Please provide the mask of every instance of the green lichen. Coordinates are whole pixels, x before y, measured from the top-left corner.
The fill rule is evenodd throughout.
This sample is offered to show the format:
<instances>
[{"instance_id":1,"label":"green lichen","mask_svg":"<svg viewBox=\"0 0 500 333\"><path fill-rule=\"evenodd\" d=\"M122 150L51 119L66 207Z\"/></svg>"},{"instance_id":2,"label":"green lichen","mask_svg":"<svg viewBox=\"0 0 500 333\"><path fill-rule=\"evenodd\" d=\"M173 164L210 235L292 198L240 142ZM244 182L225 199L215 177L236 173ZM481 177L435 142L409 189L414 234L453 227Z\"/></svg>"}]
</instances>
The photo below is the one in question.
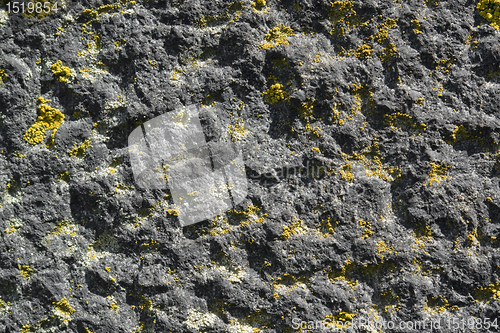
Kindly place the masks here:
<instances>
[{"instance_id":1,"label":"green lichen","mask_svg":"<svg viewBox=\"0 0 500 333\"><path fill-rule=\"evenodd\" d=\"M479 11L480 16L481 16L491 23L489 24L497 30L500 30L500 0L480 0L475 8Z\"/></svg>"},{"instance_id":2,"label":"green lichen","mask_svg":"<svg viewBox=\"0 0 500 333\"><path fill-rule=\"evenodd\" d=\"M44 99L43 97L39 97L38 99L41 104L37 107L40 112L40 116L38 116L36 123L31 126L26 132L23 137L24 140L33 145L40 143L46 138L45 132L48 130L52 130L50 137L51 143L54 144L54 137L57 130L63 121L66 116L58 110L45 104L50 101Z\"/></svg>"}]
</instances>

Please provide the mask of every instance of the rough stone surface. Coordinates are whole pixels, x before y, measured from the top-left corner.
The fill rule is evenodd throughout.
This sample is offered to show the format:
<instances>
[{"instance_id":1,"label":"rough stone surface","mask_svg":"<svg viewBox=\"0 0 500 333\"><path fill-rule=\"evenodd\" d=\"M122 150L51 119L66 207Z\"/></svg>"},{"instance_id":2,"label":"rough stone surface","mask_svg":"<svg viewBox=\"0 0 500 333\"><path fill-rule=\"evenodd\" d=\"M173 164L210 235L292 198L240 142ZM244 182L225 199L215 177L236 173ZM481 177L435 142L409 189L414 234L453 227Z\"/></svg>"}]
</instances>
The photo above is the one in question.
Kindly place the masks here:
<instances>
[{"instance_id":1,"label":"rough stone surface","mask_svg":"<svg viewBox=\"0 0 500 333\"><path fill-rule=\"evenodd\" d=\"M411 321L441 321L439 332L499 332L498 327L470 326L498 319L500 308L500 152L500 33L477 13L476 1L411 0L271 1L242 2L198 0L157 1L65 1L48 14L8 13L8 1L0 1L0 332L293 332L299 324L338 321L351 324L344 332L377 332L376 328L355 326L356 320L382 320L395 323L395 328L381 327L380 332L431 331L398 326ZM182 105L213 105L220 111L202 116L207 139L232 140L243 150L249 186L247 198L232 211L208 221L181 228L168 190L143 190L135 186L127 148L127 136L142 123ZM38 144L26 132L33 126L44 139ZM57 109L65 116L60 125L54 119Z\"/></svg>"}]
</instances>

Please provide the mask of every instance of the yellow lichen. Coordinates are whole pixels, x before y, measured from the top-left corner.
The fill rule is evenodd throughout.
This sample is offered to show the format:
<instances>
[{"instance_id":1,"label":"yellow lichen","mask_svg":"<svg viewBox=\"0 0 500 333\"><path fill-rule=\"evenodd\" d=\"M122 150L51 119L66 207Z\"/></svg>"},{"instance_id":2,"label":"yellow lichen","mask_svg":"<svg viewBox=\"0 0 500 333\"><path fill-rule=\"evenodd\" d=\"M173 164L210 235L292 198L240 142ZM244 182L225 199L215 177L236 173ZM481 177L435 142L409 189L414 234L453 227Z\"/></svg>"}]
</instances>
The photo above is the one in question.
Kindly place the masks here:
<instances>
[{"instance_id":1,"label":"yellow lichen","mask_svg":"<svg viewBox=\"0 0 500 333\"><path fill-rule=\"evenodd\" d=\"M367 221L361 220L359 220L359 224L362 230L362 238L364 239L369 237L373 235L373 233L371 230L371 223Z\"/></svg>"},{"instance_id":2,"label":"yellow lichen","mask_svg":"<svg viewBox=\"0 0 500 333\"><path fill-rule=\"evenodd\" d=\"M80 146L77 146L76 142L74 145L74 148L68 152L68 154L75 157L84 158L87 154L86 149L90 147L91 145L89 140L85 140Z\"/></svg>"},{"instance_id":3,"label":"yellow lichen","mask_svg":"<svg viewBox=\"0 0 500 333\"><path fill-rule=\"evenodd\" d=\"M7 81L8 77L7 73L3 70L0 69L0 85Z\"/></svg>"},{"instance_id":4,"label":"yellow lichen","mask_svg":"<svg viewBox=\"0 0 500 333\"><path fill-rule=\"evenodd\" d=\"M323 238L324 237L333 236L335 229L339 223L339 221L336 221L334 226L333 227L330 221L331 217L328 217L326 221L324 220L317 226L317 230Z\"/></svg>"},{"instance_id":5,"label":"yellow lichen","mask_svg":"<svg viewBox=\"0 0 500 333\"><path fill-rule=\"evenodd\" d=\"M430 176L429 185L431 187L433 182L437 182L438 184L442 181L447 179L447 172L450 167L443 163L437 164L431 162L430 164L432 168L429 172L429 178Z\"/></svg>"},{"instance_id":6,"label":"yellow lichen","mask_svg":"<svg viewBox=\"0 0 500 333\"><path fill-rule=\"evenodd\" d=\"M10 229L5 229L4 232L8 234L15 232L17 229L12 225L10 225Z\"/></svg>"},{"instance_id":7,"label":"yellow lichen","mask_svg":"<svg viewBox=\"0 0 500 333\"><path fill-rule=\"evenodd\" d=\"M266 6L266 4L267 4L265 0L257 0L252 3L252 7L254 10L259 9L260 9Z\"/></svg>"},{"instance_id":8,"label":"yellow lichen","mask_svg":"<svg viewBox=\"0 0 500 333\"><path fill-rule=\"evenodd\" d=\"M351 322L352 320L356 315L356 314L345 312L341 312L335 315L331 314L326 316L324 322L323 320L325 327L329 327L329 330L334 331L342 330L350 326L351 326Z\"/></svg>"},{"instance_id":9,"label":"yellow lichen","mask_svg":"<svg viewBox=\"0 0 500 333\"><path fill-rule=\"evenodd\" d=\"M235 140L240 140L241 137L245 135L245 134L249 131L244 129L244 120L241 118L236 118L233 120L233 124L230 124L226 127L228 128L227 130L228 134L231 134L233 142Z\"/></svg>"},{"instance_id":10,"label":"yellow lichen","mask_svg":"<svg viewBox=\"0 0 500 333\"><path fill-rule=\"evenodd\" d=\"M423 32L419 29L421 29L421 27L420 23L418 19L415 19L411 21L412 23L413 28L413 32L416 34L420 34Z\"/></svg>"},{"instance_id":11,"label":"yellow lichen","mask_svg":"<svg viewBox=\"0 0 500 333\"><path fill-rule=\"evenodd\" d=\"M425 131L427 126L422 123L418 124L412 117L408 115L403 113L398 112L396 113L387 115L384 115L385 122L392 128L410 131L411 134L415 134L420 135ZM423 99L419 99L418 101L422 100L423 103Z\"/></svg>"},{"instance_id":12,"label":"yellow lichen","mask_svg":"<svg viewBox=\"0 0 500 333\"><path fill-rule=\"evenodd\" d=\"M364 44L357 48L355 53L356 57L360 58L361 59L367 59L371 58L371 54L372 54L374 50L368 45Z\"/></svg>"},{"instance_id":13,"label":"yellow lichen","mask_svg":"<svg viewBox=\"0 0 500 333\"><path fill-rule=\"evenodd\" d=\"M268 214L261 214L261 208L256 206L251 205L247 205L246 210L240 210L242 211L234 210L228 211L228 214L233 217L240 222L240 226L242 227L250 225L252 223L263 223L265 218Z\"/></svg>"},{"instance_id":14,"label":"yellow lichen","mask_svg":"<svg viewBox=\"0 0 500 333\"><path fill-rule=\"evenodd\" d=\"M471 136L463 125L458 125L460 126L455 126L455 127L452 133L452 138L454 143L465 139L469 139Z\"/></svg>"},{"instance_id":15,"label":"yellow lichen","mask_svg":"<svg viewBox=\"0 0 500 333\"><path fill-rule=\"evenodd\" d=\"M265 92L262 93L266 102L270 104L275 104L282 100L286 100L289 98L289 94L285 91L283 90L284 86L283 85L279 83L275 83Z\"/></svg>"},{"instance_id":16,"label":"yellow lichen","mask_svg":"<svg viewBox=\"0 0 500 333\"><path fill-rule=\"evenodd\" d=\"M62 298L59 302L54 302L52 303L55 310L60 312L65 315L69 316L75 312L76 310L72 308L66 298Z\"/></svg>"},{"instance_id":17,"label":"yellow lichen","mask_svg":"<svg viewBox=\"0 0 500 333\"><path fill-rule=\"evenodd\" d=\"M365 172L368 177L372 177L376 176L385 181L391 182L397 179L401 176L401 171L398 166L394 167L386 166L383 165L383 158L381 155L377 140L378 139L374 138L372 144L360 153L353 153L353 155L349 157L345 154L343 156L346 161L359 161L362 163L366 170Z\"/></svg>"},{"instance_id":18,"label":"yellow lichen","mask_svg":"<svg viewBox=\"0 0 500 333\"><path fill-rule=\"evenodd\" d=\"M22 275L24 280L29 279L30 279L31 276L33 272L33 268L32 270L28 265L20 265L19 268L19 270L21 274Z\"/></svg>"},{"instance_id":19,"label":"yellow lichen","mask_svg":"<svg viewBox=\"0 0 500 333\"><path fill-rule=\"evenodd\" d=\"M500 0L480 0L475 8L479 11L480 16L481 16L491 23L489 24L497 30L500 30Z\"/></svg>"},{"instance_id":20,"label":"yellow lichen","mask_svg":"<svg viewBox=\"0 0 500 333\"><path fill-rule=\"evenodd\" d=\"M339 36L343 36L347 30L360 25L365 25L368 23L361 23L358 18L352 0L345 0L341 1L330 2L331 6L329 10L329 19L333 26L330 32L332 34L336 33L338 37Z\"/></svg>"},{"instance_id":21,"label":"yellow lichen","mask_svg":"<svg viewBox=\"0 0 500 333\"><path fill-rule=\"evenodd\" d=\"M285 26L283 24L279 24L271 29L269 33L265 35L264 39L269 43L263 43L259 48L265 49L269 49L277 46L282 45L288 46L289 44L288 37L295 36L291 27Z\"/></svg>"},{"instance_id":22,"label":"yellow lichen","mask_svg":"<svg viewBox=\"0 0 500 333\"><path fill-rule=\"evenodd\" d=\"M177 209L167 209L167 212L169 215L178 216L179 212L179 210Z\"/></svg>"},{"instance_id":23,"label":"yellow lichen","mask_svg":"<svg viewBox=\"0 0 500 333\"><path fill-rule=\"evenodd\" d=\"M390 254L391 254L394 252L394 248L392 246L388 246L384 241L380 240L379 239L378 247L378 251L377 253L381 258L383 260L385 256L386 251L387 252Z\"/></svg>"},{"instance_id":24,"label":"yellow lichen","mask_svg":"<svg viewBox=\"0 0 500 333\"><path fill-rule=\"evenodd\" d=\"M226 23L232 23L239 18L243 11L243 2L232 2L230 4L225 12L215 15L203 16L199 21L195 23L195 26L201 29L207 28L207 27L220 25Z\"/></svg>"},{"instance_id":25,"label":"yellow lichen","mask_svg":"<svg viewBox=\"0 0 500 333\"><path fill-rule=\"evenodd\" d=\"M43 141L46 137L45 132L48 130L52 130L51 139L52 144L53 142L55 133L63 121L66 116L58 110L46 104L49 100L46 100L42 97L37 98L41 104L37 107L40 112L40 116L38 116L36 123L31 126L26 132L22 138L29 143L34 145L39 143Z\"/></svg>"},{"instance_id":26,"label":"yellow lichen","mask_svg":"<svg viewBox=\"0 0 500 333\"><path fill-rule=\"evenodd\" d=\"M386 42L388 38L388 31L391 29L395 28L397 25L397 19L393 19L389 18L383 23L382 23L378 33L376 37L377 42L382 43Z\"/></svg>"},{"instance_id":27,"label":"yellow lichen","mask_svg":"<svg viewBox=\"0 0 500 333\"><path fill-rule=\"evenodd\" d=\"M55 63L51 65L51 69L54 75L59 82L67 82L67 78L71 76L71 72L70 68L66 66L62 66L62 61L60 60Z\"/></svg>"},{"instance_id":28,"label":"yellow lichen","mask_svg":"<svg viewBox=\"0 0 500 333\"><path fill-rule=\"evenodd\" d=\"M343 165L341 170L340 172L341 178L351 182L354 180L354 176L352 173L352 164L350 163Z\"/></svg>"},{"instance_id":29,"label":"yellow lichen","mask_svg":"<svg viewBox=\"0 0 500 333\"><path fill-rule=\"evenodd\" d=\"M300 117L305 120L306 120L310 119L313 115L314 102L317 101L314 99L312 100L310 100L307 102L302 103L301 107L299 109Z\"/></svg>"},{"instance_id":30,"label":"yellow lichen","mask_svg":"<svg viewBox=\"0 0 500 333\"><path fill-rule=\"evenodd\" d=\"M415 244L411 247L415 250L418 250L418 247L423 248L433 239L431 230L429 226L425 226L425 227L416 228L412 233L414 238L415 238Z\"/></svg>"},{"instance_id":31,"label":"yellow lichen","mask_svg":"<svg viewBox=\"0 0 500 333\"><path fill-rule=\"evenodd\" d=\"M385 46L381 55L379 55L379 59L384 62L388 62L396 55L397 51L395 44L389 41L388 35L389 31L397 26L397 19L388 18L381 26L379 29L379 31L375 37L375 40Z\"/></svg>"},{"instance_id":32,"label":"yellow lichen","mask_svg":"<svg viewBox=\"0 0 500 333\"><path fill-rule=\"evenodd\" d=\"M497 282L490 284L486 287L479 287L474 290L474 296L477 300L481 302L488 303L492 300L500 300L500 281L497 281Z\"/></svg>"},{"instance_id":33,"label":"yellow lichen","mask_svg":"<svg viewBox=\"0 0 500 333\"><path fill-rule=\"evenodd\" d=\"M395 44L389 42L384 49L380 58L382 60L380 61L389 62L397 53L397 49L395 45Z\"/></svg>"},{"instance_id":34,"label":"yellow lichen","mask_svg":"<svg viewBox=\"0 0 500 333\"><path fill-rule=\"evenodd\" d=\"M426 304L424 307L424 311L435 314L438 314L443 312L447 310L448 306L448 300L447 300L441 295L437 296L439 297L431 297L427 299Z\"/></svg>"},{"instance_id":35,"label":"yellow lichen","mask_svg":"<svg viewBox=\"0 0 500 333\"><path fill-rule=\"evenodd\" d=\"M330 269L327 275L331 282L334 283L338 281L342 281L348 284L352 289L352 290L356 290L355 286L359 283L358 282L357 280L352 280L345 276L348 275L354 268L354 264L352 260L348 259L346 263L340 270L336 269Z\"/></svg>"},{"instance_id":36,"label":"yellow lichen","mask_svg":"<svg viewBox=\"0 0 500 333\"><path fill-rule=\"evenodd\" d=\"M33 326L26 324L22 326L20 332L23 333L32 332L36 332L36 328Z\"/></svg>"},{"instance_id":37,"label":"yellow lichen","mask_svg":"<svg viewBox=\"0 0 500 333\"><path fill-rule=\"evenodd\" d=\"M306 231L306 229L302 226L302 222L300 219L296 219L294 215L294 221L288 226L284 226L283 229L282 237L286 240L293 235L302 233Z\"/></svg>"},{"instance_id":38,"label":"yellow lichen","mask_svg":"<svg viewBox=\"0 0 500 333\"><path fill-rule=\"evenodd\" d=\"M110 304L110 308L114 311L117 312L119 308L119 306L118 306L116 301L114 301L114 302Z\"/></svg>"}]
</instances>

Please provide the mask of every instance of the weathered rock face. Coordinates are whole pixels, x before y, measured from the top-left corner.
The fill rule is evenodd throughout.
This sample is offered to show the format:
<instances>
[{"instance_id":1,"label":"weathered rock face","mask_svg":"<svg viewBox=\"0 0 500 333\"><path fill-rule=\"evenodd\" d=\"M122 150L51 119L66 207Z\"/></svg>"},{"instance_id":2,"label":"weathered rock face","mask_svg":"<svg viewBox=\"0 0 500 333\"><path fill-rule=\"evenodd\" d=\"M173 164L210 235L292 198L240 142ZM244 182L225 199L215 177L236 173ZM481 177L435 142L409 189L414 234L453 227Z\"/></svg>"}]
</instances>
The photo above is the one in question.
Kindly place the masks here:
<instances>
[{"instance_id":1,"label":"weathered rock face","mask_svg":"<svg viewBox=\"0 0 500 333\"><path fill-rule=\"evenodd\" d=\"M373 327L361 328L359 322L384 321L381 332L411 332L413 322L441 325L436 331L495 332L500 308L500 188L500 41L496 0L482 1L478 7L471 1L249 1L63 1L47 3L46 12L35 13L46 2L38 0L15 14L14 2L0 1L0 332L291 332L300 327L303 332L336 321L352 325L344 331L375 332ZM145 190L135 185L126 139L136 127L164 113L192 104L218 107L200 116L207 141L234 142L244 155L249 194L234 210L200 223L181 228L169 190Z\"/></svg>"}]
</instances>

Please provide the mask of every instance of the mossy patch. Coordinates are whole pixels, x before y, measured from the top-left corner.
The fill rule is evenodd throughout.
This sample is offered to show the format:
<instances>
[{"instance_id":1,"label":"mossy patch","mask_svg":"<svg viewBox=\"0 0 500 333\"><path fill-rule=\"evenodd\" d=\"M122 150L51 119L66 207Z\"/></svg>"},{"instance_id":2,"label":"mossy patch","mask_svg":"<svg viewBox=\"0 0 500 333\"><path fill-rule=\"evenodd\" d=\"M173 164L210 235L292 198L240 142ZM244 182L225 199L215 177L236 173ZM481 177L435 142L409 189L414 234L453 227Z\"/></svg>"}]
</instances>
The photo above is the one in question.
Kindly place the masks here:
<instances>
[{"instance_id":1,"label":"mossy patch","mask_svg":"<svg viewBox=\"0 0 500 333\"><path fill-rule=\"evenodd\" d=\"M51 107L47 104L48 100L46 100L42 97L38 98L40 104L38 107L40 114L37 119L36 123L31 126L26 132L23 137L24 140L33 145L40 143L46 138L45 132L48 130L52 130L50 137L52 145L54 141L54 136L58 128L62 123L65 117L65 115L55 108Z\"/></svg>"}]
</instances>

